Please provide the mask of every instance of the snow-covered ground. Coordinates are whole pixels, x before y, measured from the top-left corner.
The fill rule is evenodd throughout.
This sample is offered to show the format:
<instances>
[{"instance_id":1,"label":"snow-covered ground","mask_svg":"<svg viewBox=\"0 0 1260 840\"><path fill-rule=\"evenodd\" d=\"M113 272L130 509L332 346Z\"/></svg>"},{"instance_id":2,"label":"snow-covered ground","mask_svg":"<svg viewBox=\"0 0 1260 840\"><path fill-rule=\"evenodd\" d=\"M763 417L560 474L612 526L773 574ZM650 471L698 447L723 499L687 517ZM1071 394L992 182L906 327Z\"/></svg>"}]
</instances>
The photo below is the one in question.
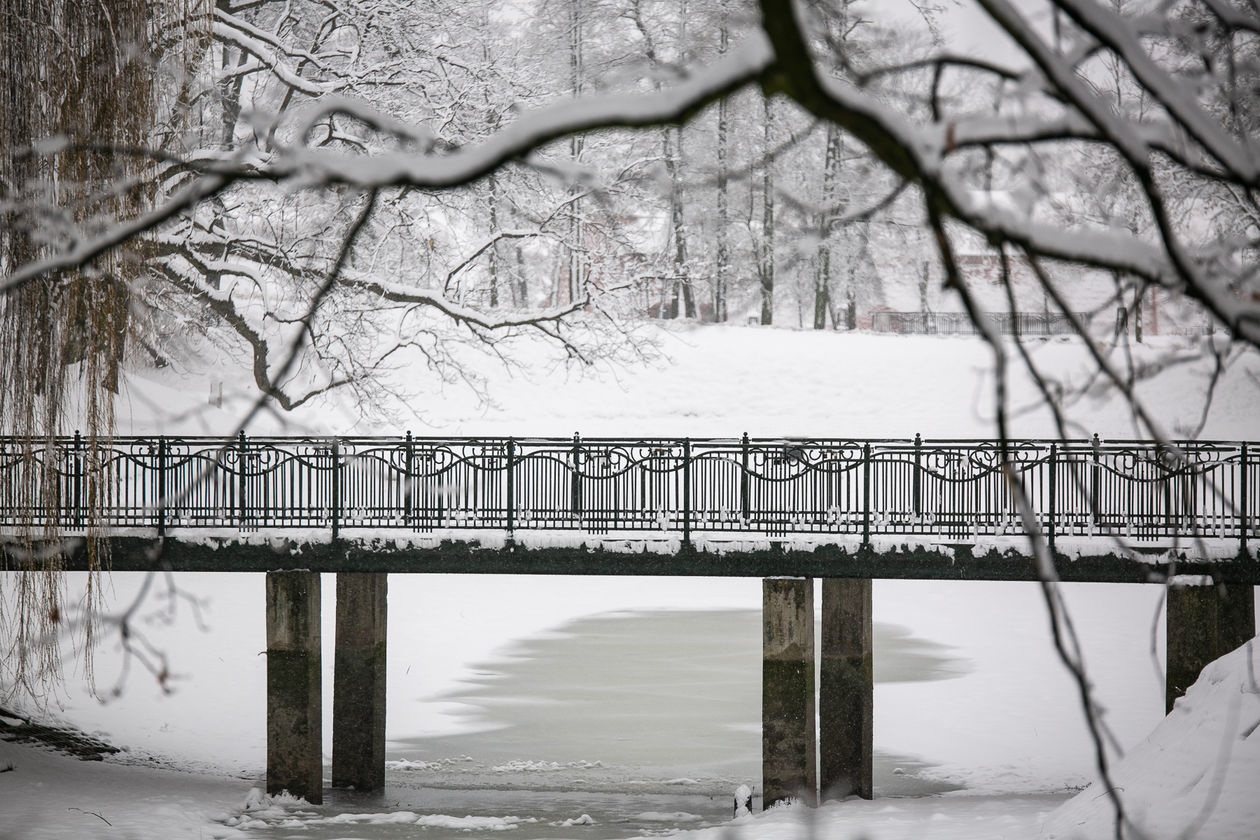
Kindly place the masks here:
<instances>
[{"instance_id":1,"label":"snow-covered ground","mask_svg":"<svg viewBox=\"0 0 1260 840\"><path fill-rule=\"evenodd\" d=\"M308 430L325 434L399 434L409 428L416 434L547 436L660 435L705 437L788 436L906 438L990 437L994 435L992 353L980 340L967 336L898 336L687 324L645 328L644 337L658 347L659 358L634 369L567 366L543 345L522 345L514 370L490 369L481 395L462 385L440 385L420 362L392 385L420 393L412 402L415 416L365 417L359 406L331 400L302 407L282 422L274 415L261 413L251 431ZM220 357L195 375L172 372L127 375L119 409L119 431L218 434L232 427L254 396L248 375ZM1173 437L1196 427L1213 366L1205 337L1154 337L1131 348L1134 364L1154 374L1136 387ZM1254 434L1260 361L1253 353L1228 367L1218 384L1212 410L1199 438L1217 440ZM1113 391L1096 385L1068 406L1072 435L1118 438L1148 437ZM1086 385L1093 365L1081 346L1065 338L1028 340L1031 355L1045 372L1068 387ZM1052 435L1056 430L1033 385L1012 358L1009 408L1014 412L1012 434L1030 437ZM222 406L215 407L206 398L222 385ZM1116 364L1124 370L1125 353L1117 350Z\"/></svg>"},{"instance_id":2,"label":"snow-covered ground","mask_svg":"<svg viewBox=\"0 0 1260 840\"><path fill-rule=\"evenodd\" d=\"M148 754L210 776L130 766L115 759L89 765L0 742L0 799L0 837L128 836L388 837L419 824L425 832L506 830L522 837L613 837L721 821L728 812L725 800L700 807L638 805L632 821L586 824L583 813L613 813L599 794L479 794L489 813L472 811L430 777L395 766L385 798L366 803L335 800L319 809L250 795L264 762L262 579L243 575L180 575L179 587L204 601L204 629L181 600L173 624L158 616L140 627L170 656L175 694L165 696L145 674L133 671L120 697L101 705L71 678L58 714L131 750L128 761ZM492 405L450 388L423 401L424 422L365 420L350 407L326 404L295 419L302 428L327 433L397 432L409 426L418 434L754 435L983 437L993 435L989 353L976 339L853 335L728 327L683 327L660 335L670 361L643 370L574 372L538 361L527 374L491 378ZM916 799L888 798L828 806L812 816L827 836L970 838L1035 836L1051 811L1092 777L1091 751L1072 686L1052 650L1038 587L1019 584L878 581L875 588L876 656L892 670L877 676L875 749L885 758L876 786L887 793L906 775L962 790ZM491 742L497 726L505 744L528 729L512 711L557 701L523 683L515 703L496 701L486 686L525 677L511 662L597 656L574 630L594 616L634 615L642 628L658 613L756 615L761 593L756 580L720 580L395 576L390 579L389 758L417 765L464 759L458 745ZM1133 749L1162 720L1162 625L1159 587L1076 585L1066 591L1096 689L1119 745ZM236 420L230 377L221 372L131 377L125 396L135 415L119 431L221 432ZM1260 427L1259 362L1249 357L1229 370L1220 384L1202 438L1256 438ZM1206 361L1174 365L1141 387L1173 434L1198 424ZM538 789L540 773L631 761L614 750L551 757L542 743L526 754L467 756L487 769L512 767L514 784ZM696 759L715 779L756 781L757 714L733 702L712 713L730 733L734 759ZM1126 408L1100 393L1073 404L1074 433L1120 438L1138 434ZM760 653L756 624L730 630L731 647L746 654L748 666L717 669L733 693L755 691ZM1037 343L1037 357L1065 378L1079 377L1086 364L1079 346L1056 340ZM634 695L616 661L574 675L579 690ZM682 724L658 733L660 765L702 751ZM738 822L759 836L801 835L792 809ZM680 686L645 704L662 721L700 696ZM332 578L325 580L325 717L331 710ZM1054 433L1046 411L1020 413L1014 432L1028 436ZM1157 339L1138 351L1145 358L1188 349L1190 339ZM108 691L119 661L107 648L98 659L100 688ZM121 605L139 585L137 576L116 575L114 600ZM697 668L705 649L679 645L678 668ZM226 375L224 408L205 404L213 382ZM1031 385L1018 381L1013 404L1032 403ZM1240 765L1241 780L1260 781L1255 763ZM651 761L630 768L648 774Z\"/></svg>"}]
</instances>

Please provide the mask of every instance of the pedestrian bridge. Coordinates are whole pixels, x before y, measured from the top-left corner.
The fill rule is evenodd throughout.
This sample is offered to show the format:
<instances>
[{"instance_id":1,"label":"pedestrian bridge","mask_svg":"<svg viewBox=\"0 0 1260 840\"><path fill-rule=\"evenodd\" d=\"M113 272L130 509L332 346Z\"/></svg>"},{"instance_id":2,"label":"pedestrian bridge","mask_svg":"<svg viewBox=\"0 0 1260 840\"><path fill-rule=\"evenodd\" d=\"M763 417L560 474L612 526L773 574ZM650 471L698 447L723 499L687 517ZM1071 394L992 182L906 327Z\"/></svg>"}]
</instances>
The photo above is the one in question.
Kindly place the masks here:
<instances>
[{"instance_id":1,"label":"pedestrian bridge","mask_svg":"<svg viewBox=\"0 0 1260 840\"><path fill-rule=\"evenodd\" d=\"M40 569L55 555L66 569L85 569L101 558L111 570L267 572L268 786L319 801L322 795L320 572L338 573L332 783L367 790L384 787L387 573L450 573L740 576L763 577L763 799L872 796L872 579L885 578L1032 580L1214 584L1170 586L1167 595L1167 701L1170 706L1208 662L1255 635L1254 585L1260 584L1260 567L1253 549L1260 521L1260 462L1254 442L1044 441L613 438L249 437L118 437L94 443L78 436L39 440L0 438L0 545L7 571ZM822 578L821 647L815 656L814 577Z\"/></svg>"},{"instance_id":2,"label":"pedestrian bridge","mask_svg":"<svg viewBox=\"0 0 1260 840\"><path fill-rule=\"evenodd\" d=\"M113 568L262 571L292 568L299 552L303 568L325 571L643 574L1036 579L1025 523L1033 523L1058 558L1063 580L1141 581L1173 571L1211 573L1226 581L1260 583L1249 545L1260 527L1260 455L1250 442L1046 441L922 440L610 438L250 437L116 437L93 448L80 435L31 442L0 437L0 529L14 533L98 534L111 539ZM1018 488L1029 506L1021 517Z\"/></svg>"}]
</instances>

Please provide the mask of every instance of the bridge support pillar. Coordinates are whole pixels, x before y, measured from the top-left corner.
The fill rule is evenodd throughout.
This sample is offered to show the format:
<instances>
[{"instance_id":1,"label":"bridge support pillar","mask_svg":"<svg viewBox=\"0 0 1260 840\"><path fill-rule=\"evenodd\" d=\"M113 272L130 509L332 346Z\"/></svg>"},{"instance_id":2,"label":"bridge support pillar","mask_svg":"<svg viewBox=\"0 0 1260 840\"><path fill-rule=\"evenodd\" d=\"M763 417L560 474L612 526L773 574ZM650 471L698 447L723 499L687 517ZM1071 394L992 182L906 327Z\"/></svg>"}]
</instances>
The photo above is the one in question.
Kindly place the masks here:
<instances>
[{"instance_id":1,"label":"bridge support pillar","mask_svg":"<svg viewBox=\"0 0 1260 840\"><path fill-rule=\"evenodd\" d=\"M337 577L333 707L332 786L368 791L384 788L385 764L387 584L387 575L383 573L354 573L338 572Z\"/></svg>"},{"instance_id":2,"label":"bridge support pillar","mask_svg":"<svg viewBox=\"0 0 1260 840\"><path fill-rule=\"evenodd\" d=\"M873 794L873 651L872 580L825 578L822 582L822 617L819 700L819 780L822 799L842 799L852 795L871 800Z\"/></svg>"},{"instance_id":3,"label":"bridge support pillar","mask_svg":"<svg viewBox=\"0 0 1260 840\"><path fill-rule=\"evenodd\" d=\"M1167 588L1166 624L1166 712L1171 712L1175 702L1199 676L1203 668L1212 661L1240 646L1256 635L1254 587L1250 585L1231 584L1227 585L1174 585Z\"/></svg>"},{"instance_id":4,"label":"bridge support pillar","mask_svg":"<svg viewBox=\"0 0 1260 840\"><path fill-rule=\"evenodd\" d=\"M779 801L795 797L811 805L816 804L817 785L814 688L814 613L813 579L763 579L763 674L762 721L763 805L767 808Z\"/></svg>"},{"instance_id":5,"label":"bridge support pillar","mask_svg":"<svg viewBox=\"0 0 1260 840\"><path fill-rule=\"evenodd\" d=\"M266 573L267 691L267 791L274 794L286 790L315 804L322 803L322 747L320 574L306 571L284 571Z\"/></svg>"}]
</instances>

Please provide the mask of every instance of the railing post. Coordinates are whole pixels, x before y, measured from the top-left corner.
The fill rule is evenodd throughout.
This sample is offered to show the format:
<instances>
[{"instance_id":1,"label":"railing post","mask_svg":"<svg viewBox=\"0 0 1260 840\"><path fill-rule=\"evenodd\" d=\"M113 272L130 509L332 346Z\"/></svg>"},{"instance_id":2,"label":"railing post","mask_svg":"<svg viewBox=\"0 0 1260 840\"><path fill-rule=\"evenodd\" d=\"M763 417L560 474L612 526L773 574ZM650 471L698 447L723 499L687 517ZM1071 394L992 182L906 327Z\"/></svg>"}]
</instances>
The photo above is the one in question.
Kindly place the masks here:
<instances>
[{"instance_id":1,"label":"railing post","mask_svg":"<svg viewBox=\"0 0 1260 840\"><path fill-rule=\"evenodd\" d=\"M507 444L506 507L506 526L507 536L509 540L513 539L515 512L515 477L516 443L514 438L509 438Z\"/></svg>"},{"instance_id":2,"label":"railing post","mask_svg":"<svg viewBox=\"0 0 1260 840\"><path fill-rule=\"evenodd\" d=\"M1092 438L1092 456L1091 497L1090 504L1093 524L1097 526L1101 523L1099 482L1100 464L1100 441L1099 436L1096 432Z\"/></svg>"},{"instance_id":3,"label":"railing post","mask_svg":"<svg viewBox=\"0 0 1260 840\"><path fill-rule=\"evenodd\" d=\"M247 509L246 502L246 467L247 445L245 431L240 430L238 440L238 513L239 527L245 528Z\"/></svg>"},{"instance_id":4,"label":"railing post","mask_svg":"<svg viewBox=\"0 0 1260 840\"><path fill-rule=\"evenodd\" d=\"M1163 505L1164 514L1162 518L1162 526L1165 534L1170 535L1179 527L1174 508L1172 492L1173 488L1173 472L1177 465L1177 458L1171 454L1171 447L1157 442L1155 448L1155 459L1161 474L1159 485L1162 491Z\"/></svg>"},{"instance_id":5,"label":"railing post","mask_svg":"<svg viewBox=\"0 0 1260 840\"><path fill-rule=\"evenodd\" d=\"M750 451L748 434L744 432L742 437L741 458L740 494L741 516L741 523L746 529L750 520L750 486L749 469Z\"/></svg>"},{"instance_id":6,"label":"railing post","mask_svg":"<svg viewBox=\"0 0 1260 840\"><path fill-rule=\"evenodd\" d=\"M863 545L870 546L870 518L871 460L871 447L868 441L863 447Z\"/></svg>"},{"instance_id":7,"label":"railing post","mask_svg":"<svg viewBox=\"0 0 1260 840\"><path fill-rule=\"evenodd\" d=\"M413 495L415 490L414 469L414 440L410 430L406 432L405 445L404 506L404 523L410 527L414 522L414 502Z\"/></svg>"},{"instance_id":8,"label":"railing post","mask_svg":"<svg viewBox=\"0 0 1260 840\"><path fill-rule=\"evenodd\" d=\"M1239 496L1239 512L1240 549L1243 554L1247 553L1247 541L1249 524L1248 519L1248 447L1247 442L1241 442L1240 463Z\"/></svg>"},{"instance_id":9,"label":"railing post","mask_svg":"<svg viewBox=\"0 0 1260 840\"><path fill-rule=\"evenodd\" d=\"M572 512L575 518L580 518L582 514L582 505L580 471L580 435L575 432L573 439L572 456L571 499Z\"/></svg>"},{"instance_id":10,"label":"railing post","mask_svg":"<svg viewBox=\"0 0 1260 840\"><path fill-rule=\"evenodd\" d=\"M683 446L683 542L685 547L689 547L691 540L691 443L689 438L684 438Z\"/></svg>"},{"instance_id":11,"label":"railing post","mask_svg":"<svg viewBox=\"0 0 1260 840\"><path fill-rule=\"evenodd\" d=\"M157 472L157 531L159 537L164 537L166 533L166 516L167 494L166 477L167 443L165 436L159 436L157 458L158 462Z\"/></svg>"},{"instance_id":12,"label":"railing post","mask_svg":"<svg viewBox=\"0 0 1260 840\"><path fill-rule=\"evenodd\" d=\"M83 473L82 450L82 440L80 431L76 429L74 436L74 460L73 501L73 521L76 526L82 526L83 522L82 491Z\"/></svg>"},{"instance_id":13,"label":"railing post","mask_svg":"<svg viewBox=\"0 0 1260 840\"><path fill-rule=\"evenodd\" d=\"M340 453L339 438L333 437L331 451L331 508L330 512L331 526L331 536L334 541L339 538L341 498L340 475Z\"/></svg>"},{"instance_id":14,"label":"railing post","mask_svg":"<svg viewBox=\"0 0 1260 840\"><path fill-rule=\"evenodd\" d=\"M1055 548L1056 521L1057 509L1057 444L1052 442L1050 447L1049 464L1049 486L1047 538L1049 548L1052 554Z\"/></svg>"},{"instance_id":15,"label":"railing post","mask_svg":"<svg viewBox=\"0 0 1260 840\"><path fill-rule=\"evenodd\" d=\"M920 433L916 433L914 441L914 463L913 486L913 512L917 521L922 512L921 507L921 459L922 441Z\"/></svg>"}]
</instances>

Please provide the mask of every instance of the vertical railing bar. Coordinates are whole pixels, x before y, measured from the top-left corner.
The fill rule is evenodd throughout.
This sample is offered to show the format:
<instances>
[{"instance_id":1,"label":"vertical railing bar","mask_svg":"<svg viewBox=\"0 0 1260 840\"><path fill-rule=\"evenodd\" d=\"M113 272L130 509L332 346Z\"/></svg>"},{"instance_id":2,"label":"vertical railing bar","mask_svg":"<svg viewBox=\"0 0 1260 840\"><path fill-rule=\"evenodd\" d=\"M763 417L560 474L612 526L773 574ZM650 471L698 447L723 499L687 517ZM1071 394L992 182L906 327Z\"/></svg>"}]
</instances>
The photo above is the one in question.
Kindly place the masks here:
<instances>
[{"instance_id":1,"label":"vertical railing bar","mask_svg":"<svg viewBox=\"0 0 1260 840\"><path fill-rule=\"evenodd\" d=\"M245 498L246 490L246 465L247 445L245 432L241 429L238 440L238 511L239 528L245 528L247 510Z\"/></svg>"},{"instance_id":2,"label":"vertical railing bar","mask_svg":"<svg viewBox=\"0 0 1260 840\"><path fill-rule=\"evenodd\" d=\"M740 530L750 529L750 513L749 436L745 431L742 436L741 453L740 492L741 516Z\"/></svg>"},{"instance_id":3,"label":"vertical railing bar","mask_svg":"<svg viewBox=\"0 0 1260 840\"><path fill-rule=\"evenodd\" d=\"M1247 553L1247 541L1249 524L1248 519L1248 443L1244 440L1241 444L1240 458L1239 505L1240 516L1239 517L1240 549L1243 554Z\"/></svg>"},{"instance_id":4,"label":"vertical railing bar","mask_svg":"<svg viewBox=\"0 0 1260 840\"><path fill-rule=\"evenodd\" d=\"M572 456L571 499L571 510L575 519L580 519L582 514L582 503L580 469L580 435L576 432L573 437Z\"/></svg>"},{"instance_id":5,"label":"vertical railing bar","mask_svg":"<svg viewBox=\"0 0 1260 840\"><path fill-rule=\"evenodd\" d=\"M414 500L413 496L415 491L414 466L414 441L412 432L408 429L405 440L404 493L404 524L410 526L414 526Z\"/></svg>"},{"instance_id":6,"label":"vertical railing bar","mask_svg":"<svg viewBox=\"0 0 1260 840\"><path fill-rule=\"evenodd\" d=\"M1057 504L1057 443L1052 442L1050 448L1049 463L1049 479L1047 540L1049 548L1052 554L1055 548Z\"/></svg>"},{"instance_id":7,"label":"vertical railing bar","mask_svg":"<svg viewBox=\"0 0 1260 840\"><path fill-rule=\"evenodd\" d=\"M56 522L69 524L72 520L73 512L71 508L72 500L73 468L73 454L68 437L64 441L59 437L53 439L53 448L48 457L56 472ZM16 511L6 511L6 488L0 488L0 510L8 514ZM7 517L0 513L0 521Z\"/></svg>"},{"instance_id":8,"label":"vertical railing bar","mask_svg":"<svg viewBox=\"0 0 1260 840\"><path fill-rule=\"evenodd\" d=\"M516 443L515 438L509 437L507 444L506 507L506 531L508 540L513 539L515 518L515 477Z\"/></svg>"},{"instance_id":9,"label":"vertical railing bar","mask_svg":"<svg viewBox=\"0 0 1260 840\"><path fill-rule=\"evenodd\" d=\"M165 436L159 436L157 459L157 531L160 538L166 536L167 502L166 463L167 459L167 442Z\"/></svg>"},{"instance_id":10,"label":"vertical railing bar","mask_svg":"<svg viewBox=\"0 0 1260 840\"><path fill-rule=\"evenodd\" d=\"M340 439L336 437L332 438L331 452L330 516L331 522L331 537L335 542L339 537L341 513L340 458Z\"/></svg>"},{"instance_id":11,"label":"vertical railing bar","mask_svg":"<svg viewBox=\"0 0 1260 840\"><path fill-rule=\"evenodd\" d=\"M257 528L265 527L270 524L268 517L270 502L269 474L270 470L264 471L264 459L260 451L258 457L259 470L257 476L258 480L253 517ZM279 449L279 441L271 444L273 449Z\"/></svg>"},{"instance_id":12,"label":"vertical railing bar","mask_svg":"<svg viewBox=\"0 0 1260 840\"><path fill-rule=\"evenodd\" d=\"M1179 460L1175 455L1167 455L1166 458L1172 462L1172 467L1162 461L1164 465L1163 476L1164 515L1163 522L1166 536L1171 536L1178 528L1176 509L1174 494L1176 487L1174 482L1175 470Z\"/></svg>"},{"instance_id":13,"label":"vertical railing bar","mask_svg":"<svg viewBox=\"0 0 1260 840\"><path fill-rule=\"evenodd\" d=\"M863 544L868 547L870 543L870 512L871 472L871 449L870 442L865 442L863 448Z\"/></svg>"},{"instance_id":14,"label":"vertical railing bar","mask_svg":"<svg viewBox=\"0 0 1260 840\"><path fill-rule=\"evenodd\" d=\"M74 436L75 466L74 479L73 520L76 527L82 527L83 521L82 487L83 479L82 440L80 431L76 429Z\"/></svg>"},{"instance_id":15,"label":"vertical railing bar","mask_svg":"<svg viewBox=\"0 0 1260 840\"><path fill-rule=\"evenodd\" d=\"M917 523L922 512L921 499L921 463L922 441L921 434L916 432L914 443L914 463L913 486L913 512Z\"/></svg>"},{"instance_id":16,"label":"vertical railing bar","mask_svg":"<svg viewBox=\"0 0 1260 840\"><path fill-rule=\"evenodd\" d=\"M691 494L691 445L690 438L684 438L683 443L683 542L685 546L689 546L691 541L691 517L692 513Z\"/></svg>"},{"instance_id":17,"label":"vertical railing bar","mask_svg":"<svg viewBox=\"0 0 1260 840\"><path fill-rule=\"evenodd\" d=\"M1099 436L1096 432L1092 437L1092 472L1091 476L1090 503L1092 522L1096 527L1100 525L1103 519L1101 511L1101 501L1099 489L1100 471L1100 441Z\"/></svg>"}]
</instances>

